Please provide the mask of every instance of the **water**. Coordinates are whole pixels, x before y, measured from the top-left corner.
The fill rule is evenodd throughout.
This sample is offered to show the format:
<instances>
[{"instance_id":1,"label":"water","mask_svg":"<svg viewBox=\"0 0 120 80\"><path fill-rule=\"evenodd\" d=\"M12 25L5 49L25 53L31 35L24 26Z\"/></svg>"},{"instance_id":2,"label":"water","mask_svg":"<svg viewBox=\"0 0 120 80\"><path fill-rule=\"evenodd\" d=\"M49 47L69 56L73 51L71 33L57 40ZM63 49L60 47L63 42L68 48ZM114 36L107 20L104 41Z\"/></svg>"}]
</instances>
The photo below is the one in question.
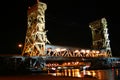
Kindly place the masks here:
<instances>
[{"instance_id":1,"label":"water","mask_svg":"<svg viewBox=\"0 0 120 80\"><path fill-rule=\"evenodd\" d=\"M97 79L95 80L120 80L120 69L114 69L100 70L82 70L82 71L79 69L65 69L63 70L55 70L55 72L52 72L48 71L48 73L34 73L19 75L14 75L0 76L0 80L63 80L61 79L57 79L59 78L56 79L55 77L56 76L61 76L70 77L70 79L68 80L72 80L71 77L76 77L80 78L85 77L86 74L88 78L89 77L96 77ZM53 77L52 78L48 76L42 77L45 75L50 75L55 76ZM52 79L54 78L55 78L55 79ZM49 78L51 79L48 79Z\"/></svg>"},{"instance_id":2,"label":"water","mask_svg":"<svg viewBox=\"0 0 120 80\"><path fill-rule=\"evenodd\" d=\"M88 75L92 77L95 77L99 80L120 80L120 69L114 69L100 70L86 70L80 71L80 69L67 69L65 70L56 70L55 73L48 72L49 75L58 76L66 76L79 77L85 77L85 75Z\"/></svg>"}]
</instances>

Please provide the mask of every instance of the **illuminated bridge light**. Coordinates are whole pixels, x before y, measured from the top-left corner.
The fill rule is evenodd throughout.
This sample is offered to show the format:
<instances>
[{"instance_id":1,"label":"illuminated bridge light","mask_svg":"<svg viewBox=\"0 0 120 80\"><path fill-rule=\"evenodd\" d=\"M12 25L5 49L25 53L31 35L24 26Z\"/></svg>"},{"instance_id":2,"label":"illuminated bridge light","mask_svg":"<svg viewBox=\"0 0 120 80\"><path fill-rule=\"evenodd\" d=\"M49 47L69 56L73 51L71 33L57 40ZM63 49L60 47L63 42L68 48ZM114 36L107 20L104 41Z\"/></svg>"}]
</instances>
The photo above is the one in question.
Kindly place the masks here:
<instances>
[{"instance_id":1,"label":"illuminated bridge light","mask_svg":"<svg viewBox=\"0 0 120 80\"><path fill-rule=\"evenodd\" d=\"M65 49L61 49L61 51L66 51L68 49L63 48Z\"/></svg>"},{"instance_id":2,"label":"illuminated bridge light","mask_svg":"<svg viewBox=\"0 0 120 80\"><path fill-rule=\"evenodd\" d=\"M59 48L55 49L55 51L60 52L61 50L62 49Z\"/></svg>"},{"instance_id":3,"label":"illuminated bridge light","mask_svg":"<svg viewBox=\"0 0 120 80\"><path fill-rule=\"evenodd\" d=\"M78 50L73 51L76 53L80 51Z\"/></svg>"},{"instance_id":4,"label":"illuminated bridge light","mask_svg":"<svg viewBox=\"0 0 120 80\"><path fill-rule=\"evenodd\" d=\"M85 50L83 49L80 51L83 53L85 53Z\"/></svg>"},{"instance_id":5,"label":"illuminated bridge light","mask_svg":"<svg viewBox=\"0 0 120 80\"><path fill-rule=\"evenodd\" d=\"M92 50L93 53L95 53L95 50Z\"/></svg>"},{"instance_id":6,"label":"illuminated bridge light","mask_svg":"<svg viewBox=\"0 0 120 80\"><path fill-rule=\"evenodd\" d=\"M86 53L90 53L90 50L86 50Z\"/></svg>"},{"instance_id":7,"label":"illuminated bridge light","mask_svg":"<svg viewBox=\"0 0 120 80\"><path fill-rule=\"evenodd\" d=\"M97 54L101 52L100 51L96 51Z\"/></svg>"}]
</instances>

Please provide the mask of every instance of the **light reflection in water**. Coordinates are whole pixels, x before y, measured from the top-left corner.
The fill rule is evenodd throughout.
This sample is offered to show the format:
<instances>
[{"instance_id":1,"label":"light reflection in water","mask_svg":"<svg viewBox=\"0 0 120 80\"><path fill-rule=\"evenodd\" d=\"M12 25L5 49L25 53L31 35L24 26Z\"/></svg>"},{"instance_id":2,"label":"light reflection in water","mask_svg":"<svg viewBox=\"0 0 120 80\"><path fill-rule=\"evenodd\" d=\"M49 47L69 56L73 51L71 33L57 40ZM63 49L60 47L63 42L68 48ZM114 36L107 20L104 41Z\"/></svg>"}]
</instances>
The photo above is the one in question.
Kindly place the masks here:
<instances>
[{"instance_id":1,"label":"light reflection in water","mask_svg":"<svg viewBox=\"0 0 120 80\"><path fill-rule=\"evenodd\" d=\"M83 77L84 75L82 71L79 70L81 69L66 69L62 70L56 70L55 73L51 73L49 70L48 74L55 76L66 76L79 77ZM87 71L87 74L91 73Z\"/></svg>"},{"instance_id":2,"label":"light reflection in water","mask_svg":"<svg viewBox=\"0 0 120 80\"><path fill-rule=\"evenodd\" d=\"M85 77L83 76L88 75L94 77L95 77L100 80L120 80L120 70L118 69L113 69L115 70L110 69L106 70L82 70L82 71L79 69L64 69L62 70L56 70L55 73L49 73L51 72L47 73L54 76L66 76L79 77Z\"/></svg>"}]
</instances>

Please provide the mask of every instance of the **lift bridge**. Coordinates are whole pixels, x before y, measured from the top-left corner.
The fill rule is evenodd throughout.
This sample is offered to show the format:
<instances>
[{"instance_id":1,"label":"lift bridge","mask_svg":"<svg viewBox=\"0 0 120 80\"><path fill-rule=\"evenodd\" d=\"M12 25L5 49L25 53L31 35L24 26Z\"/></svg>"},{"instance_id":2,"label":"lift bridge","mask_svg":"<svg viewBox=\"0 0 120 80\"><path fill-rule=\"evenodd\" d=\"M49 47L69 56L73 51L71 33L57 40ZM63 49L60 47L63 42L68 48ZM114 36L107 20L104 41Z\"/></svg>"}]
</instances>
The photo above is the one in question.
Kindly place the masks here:
<instances>
[{"instance_id":1,"label":"lift bridge","mask_svg":"<svg viewBox=\"0 0 120 80\"><path fill-rule=\"evenodd\" d=\"M15 64L17 61L19 64L23 64L23 63L20 62L24 62L24 64L25 65L31 70L39 70L43 69L46 65L47 63L52 62L52 63L57 62L73 62L75 63L77 61L84 61L84 62L88 60L90 61L93 60L92 63L93 61L97 61L98 64L100 59L104 60L106 58L111 58L112 56L112 54L110 46L110 41L108 37L108 33L107 22L105 18L100 19L90 23L89 27L91 28L92 32L92 36L93 42L92 49L72 48L74 47L72 47L58 46L50 44L49 40L47 38L47 34L46 36L47 31L45 28L45 10L47 9L47 5L45 3L38 1L37 0L37 4L34 5L29 7L28 9L27 18L28 16L27 29L26 36L24 46L22 53L22 56L13 56L12 58ZM20 61L19 62L19 57L22 60ZM106 59L110 62L113 60L109 61L109 59ZM97 62L93 62L95 63Z\"/></svg>"},{"instance_id":2,"label":"lift bridge","mask_svg":"<svg viewBox=\"0 0 120 80\"><path fill-rule=\"evenodd\" d=\"M28 8L27 17L28 17L27 28L26 36L23 50L22 55L23 56L31 56L29 57L36 56L56 56L73 57L94 57L101 56L108 57L112 56L111 51L110 45L110 41L108 37L107 24L107 22L105 18L100 19L90 23L90 27L92 31L93 43L93 50L83 50L85 49L76 50L72 49L74 50L68 48L58 49L59 47L55 49L52 45L50 47L50 43L48 39L47 40L47 36L46 34L47 30L45 28L45 10L47 9L47 5L45 3L41 2L38 0L37 1L37 3L35 5L31 6ZM49 47L46 47L47 44L49 44Z\"/></svg>"},{"instance_id":3,"label":"lift bridge","mask_svg":"<svg viewBox=\"0 0 120 80\"><path fill-rule=\"evenodd\" d=\"M98 58L105 57L105 58L113 56L112 55L110 45L110 41L108 37L108 35L107 22L105 18L100 19L90 23L90 25L89 25L92 31L93 42L92 49L85 49L69 47L65 47L61 46L51 45L48 39L46 34L47 30L45 28L45 10L47 9L47 5L45 3L38 1L36 2L38 3L28 8L28 24L27 31L26 35L25 42L22 54L22 56L28 56L37 60L32 60L30 64L35 67L35 65L38 61L40 63L39 59L37 58L41 57L46 61L52 61L59 60L57 61L64 60L71 60L72 57L72 60L77 57L78 58Z\"/></svg>"}]
</instances>

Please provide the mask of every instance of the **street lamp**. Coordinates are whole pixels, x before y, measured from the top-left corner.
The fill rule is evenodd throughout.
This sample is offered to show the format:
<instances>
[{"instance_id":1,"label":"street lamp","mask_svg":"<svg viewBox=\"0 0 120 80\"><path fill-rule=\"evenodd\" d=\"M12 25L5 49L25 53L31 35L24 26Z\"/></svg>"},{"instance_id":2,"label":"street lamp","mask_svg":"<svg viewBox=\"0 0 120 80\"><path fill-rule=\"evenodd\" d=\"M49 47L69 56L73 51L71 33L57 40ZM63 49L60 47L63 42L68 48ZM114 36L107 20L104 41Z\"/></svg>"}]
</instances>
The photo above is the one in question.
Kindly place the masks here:
<instances>
[{"instance_id":1,"label":"street lamp","mask_svg":"<svg viewBox=\"0 0 120 80\"><path fill-rule=\"evenodd\" d=\"M23 45L22 44L18 44L19 50L20 48L20 53L22 53L22 49Z\"/></svg>"},{"instance_id":2,"label":"street lamp","mask_svg":"<svg viewBox=\"0 0 120 80\"><path fill-rule=\"evenodd\" d=\"M18 47L21 48L22 48L22 44L19 44Z\"/></svg>"}]
</instances>

